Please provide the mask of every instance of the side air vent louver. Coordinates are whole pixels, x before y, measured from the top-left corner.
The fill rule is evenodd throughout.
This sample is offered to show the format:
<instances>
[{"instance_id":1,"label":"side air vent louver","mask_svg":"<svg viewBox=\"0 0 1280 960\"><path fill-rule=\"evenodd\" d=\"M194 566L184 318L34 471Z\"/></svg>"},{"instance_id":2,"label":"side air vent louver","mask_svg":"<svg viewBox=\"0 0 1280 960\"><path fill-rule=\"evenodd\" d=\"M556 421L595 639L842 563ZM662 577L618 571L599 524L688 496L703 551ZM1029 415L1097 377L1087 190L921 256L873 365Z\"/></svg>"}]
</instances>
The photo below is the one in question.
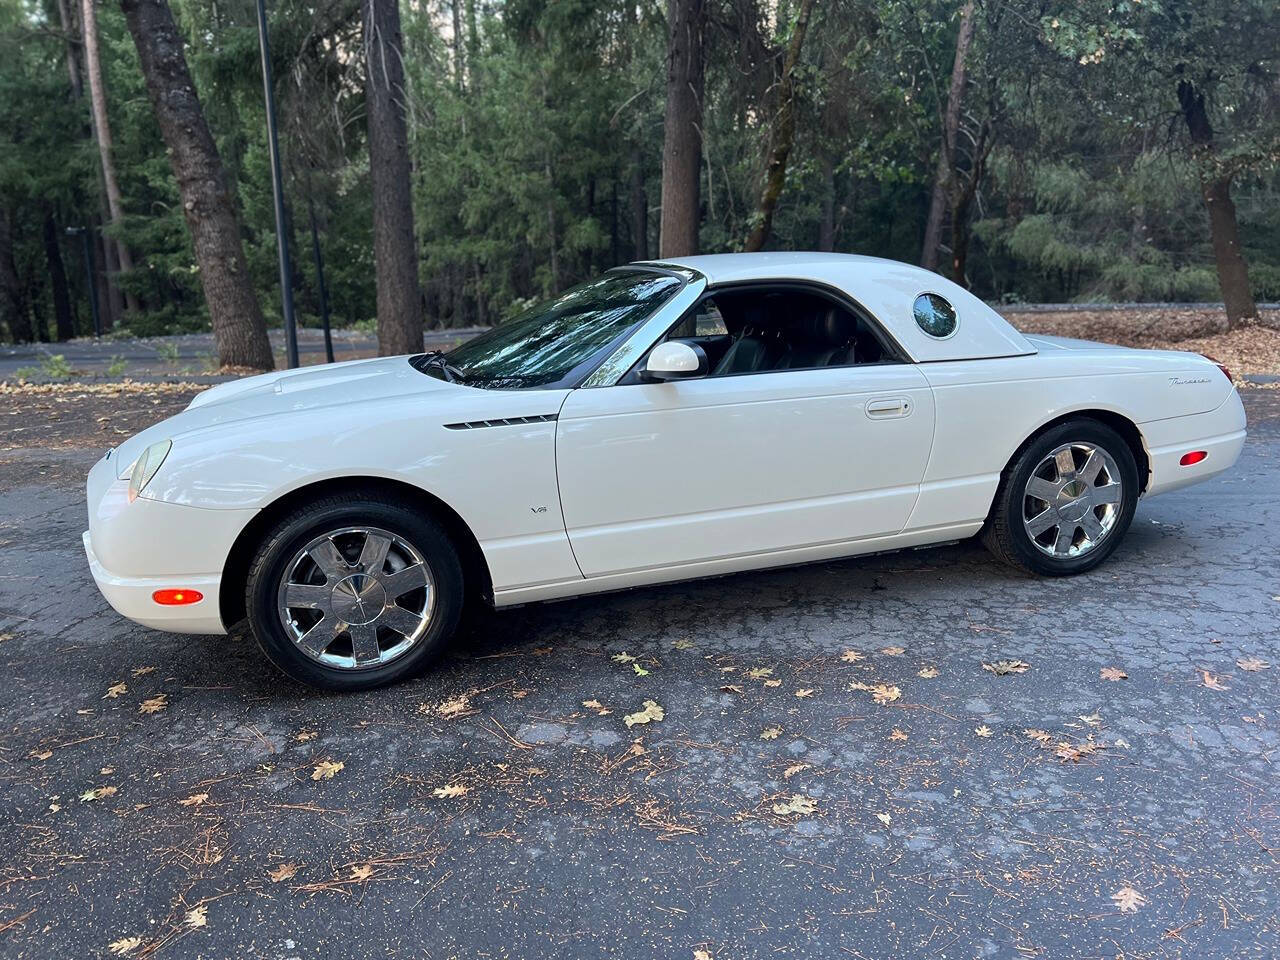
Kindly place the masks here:
<instances>
[{"instance_id":1,"label":"side air vent louver","mask_svg":"<svg viewBox=\"0 0 1280 960\"><path fill-rule=\"evenodd\" d=\"M554 422L559 418L557 414L514 417L444 424L445 429L456 430L466 430L493 427L539 423Z\"/></svg>"}]
</instances>

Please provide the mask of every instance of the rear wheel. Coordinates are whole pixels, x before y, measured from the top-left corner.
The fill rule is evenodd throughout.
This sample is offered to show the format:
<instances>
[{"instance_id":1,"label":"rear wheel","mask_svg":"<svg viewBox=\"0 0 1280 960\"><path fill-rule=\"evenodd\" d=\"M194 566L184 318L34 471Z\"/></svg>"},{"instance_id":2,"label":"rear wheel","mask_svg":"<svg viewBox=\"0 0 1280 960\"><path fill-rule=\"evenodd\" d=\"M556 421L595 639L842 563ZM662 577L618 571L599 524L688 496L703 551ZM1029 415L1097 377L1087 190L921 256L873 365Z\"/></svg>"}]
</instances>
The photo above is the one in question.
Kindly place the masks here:
<instances>
[{"instance_id":1,"label":"rear wheel","mask_svg":"<svg viewBox=\"0 0 1280 960\"><path fill-rule=\"evenodd\" d=\"M394 682L420 670L438 655L454 633L463 600L463 577L457 552L441 527L404 504L392 500L327 498L308 504L283 519L268 533L251 564L245 592L250 627L265 654L279 669L300 682L327 689L348 690L366 689Z\"/></svg>"},{"instance_id":2,"label":"rear wheel","mask_svg":"<svg viewBox=\"0 0 1280 960\"><path fill-rule=\"evenodd\" d=\"M1140 488L1133 451L1115 431L1098 421L1080 419L1063 423L1047 430L1023 448L1001 481L991 515L982 534L984 543L999 559L1034 573L1052 576L1082 573L1099 565L1115 550L1131 522Z\"/></svg>"}]
</instances>

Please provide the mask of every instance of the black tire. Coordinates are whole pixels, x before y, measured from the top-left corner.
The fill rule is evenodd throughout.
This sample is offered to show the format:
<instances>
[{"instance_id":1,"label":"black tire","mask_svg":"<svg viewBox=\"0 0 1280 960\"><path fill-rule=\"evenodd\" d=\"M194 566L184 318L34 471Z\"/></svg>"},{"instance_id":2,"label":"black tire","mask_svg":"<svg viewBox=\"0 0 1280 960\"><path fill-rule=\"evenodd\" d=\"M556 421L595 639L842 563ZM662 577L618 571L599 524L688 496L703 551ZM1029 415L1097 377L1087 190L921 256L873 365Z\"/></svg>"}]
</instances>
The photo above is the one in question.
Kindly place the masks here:
<instances>
[{"instance_id":1,"label":"black tire","mask_svg":"<svg viewBox=\"0 0 1280 960\"><path fill-rule=\"evenodd\" d=\"M284 517L267 533L250 564L246 582L246 611L252 634L271 663L293 679L316 688L343 691L365 690L400 681L425 669L442 651L454 635L465 596L462 568L456 548L441 527L428 516L398 500L374 495L365 497L328 496L309 502ZM335 667L312 658L302 651L286 632L277 605L282 578L298 552L315 538L348 527L374 527L392 533L419 553L430 569L434 593L427 630L406 651L382 664L365 667Z\"/></svg>"},{"instance_id":2,"label":"black tire","mask_svg":"<svg viewBox=\"0 0 1280 960\"><path fill-rule=\"evenodd\" d=\"M979 537L989 551L1004 562L1031 573L1043 576L1068 576L1082 573L1097 567L1113 553L1130 525L1135 511L1139 492L1138 470L1132 450L1117 432L1097 420L1082 418L1067 421L1047 429L1027 443L1015 456L1003 474L989 517ZM1051 452L1064 445L1077 443L1089 445L1107 453L1117 467L1121 486L1119 503L1115 505L1114 522L1094 546L1078 556L1051 556L1039 548L1023 521L1028 501L1027 486L1033 474Z\"/></svg>"}]
</instances>

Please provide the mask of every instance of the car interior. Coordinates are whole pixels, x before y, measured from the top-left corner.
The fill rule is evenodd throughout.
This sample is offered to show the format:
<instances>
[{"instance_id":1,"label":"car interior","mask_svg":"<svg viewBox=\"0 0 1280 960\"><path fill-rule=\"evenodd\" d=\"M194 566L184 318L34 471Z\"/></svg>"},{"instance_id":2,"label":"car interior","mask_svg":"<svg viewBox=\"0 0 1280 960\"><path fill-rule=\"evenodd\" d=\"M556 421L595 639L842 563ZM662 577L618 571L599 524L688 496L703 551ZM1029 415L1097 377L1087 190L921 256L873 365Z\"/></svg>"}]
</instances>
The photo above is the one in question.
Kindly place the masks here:
<instances>
[{"instance_id":1,"label":"car interior","mask_svg":"<svg viewBox=\"0 0 1280 960\"><path fill-rule=\"evenodd\" d=\"M669 331L664 340L679 339L698 344L706 354L711 376L728 376L789 369L804 369L897 361L885 347L869 321L846 306L822 294L796 288L770 289L749 288L736 291L719 292L702 300Z\"/></svg>"}]
</instances>

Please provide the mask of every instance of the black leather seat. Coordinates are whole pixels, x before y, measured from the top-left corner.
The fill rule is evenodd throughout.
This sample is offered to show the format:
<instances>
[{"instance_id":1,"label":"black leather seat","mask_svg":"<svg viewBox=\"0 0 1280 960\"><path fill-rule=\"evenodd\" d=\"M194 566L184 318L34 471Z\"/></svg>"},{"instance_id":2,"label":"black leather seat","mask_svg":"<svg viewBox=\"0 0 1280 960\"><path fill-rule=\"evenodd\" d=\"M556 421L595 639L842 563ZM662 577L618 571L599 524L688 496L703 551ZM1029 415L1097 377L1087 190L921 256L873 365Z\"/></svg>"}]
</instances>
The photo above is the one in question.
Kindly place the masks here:
<instances>
[{"instance_id":1,"label":"black leather seat","mask_svg":"<svg viewBox=\"0 0 1280 960\"><path fill-rule=\"evenodd\" d=\"M794 319L786 331L787 348L776 364L776 368L812 368L855 363L856 319L843 309L824 306L809 310Z\"/></svg>"},{"instance_id":2,"label":"black leather seat","mask_svg":"<svg viewBox=\"0 0 1280 960\"><path fill-rule=\"evenodd\" d=\"M717 365L713 375L757 372L774 368L783 351L775 331L769 330L765 325L768 313L762 306L753 306L745 309L743 330Z\"/></svg>"}]
</instances>

